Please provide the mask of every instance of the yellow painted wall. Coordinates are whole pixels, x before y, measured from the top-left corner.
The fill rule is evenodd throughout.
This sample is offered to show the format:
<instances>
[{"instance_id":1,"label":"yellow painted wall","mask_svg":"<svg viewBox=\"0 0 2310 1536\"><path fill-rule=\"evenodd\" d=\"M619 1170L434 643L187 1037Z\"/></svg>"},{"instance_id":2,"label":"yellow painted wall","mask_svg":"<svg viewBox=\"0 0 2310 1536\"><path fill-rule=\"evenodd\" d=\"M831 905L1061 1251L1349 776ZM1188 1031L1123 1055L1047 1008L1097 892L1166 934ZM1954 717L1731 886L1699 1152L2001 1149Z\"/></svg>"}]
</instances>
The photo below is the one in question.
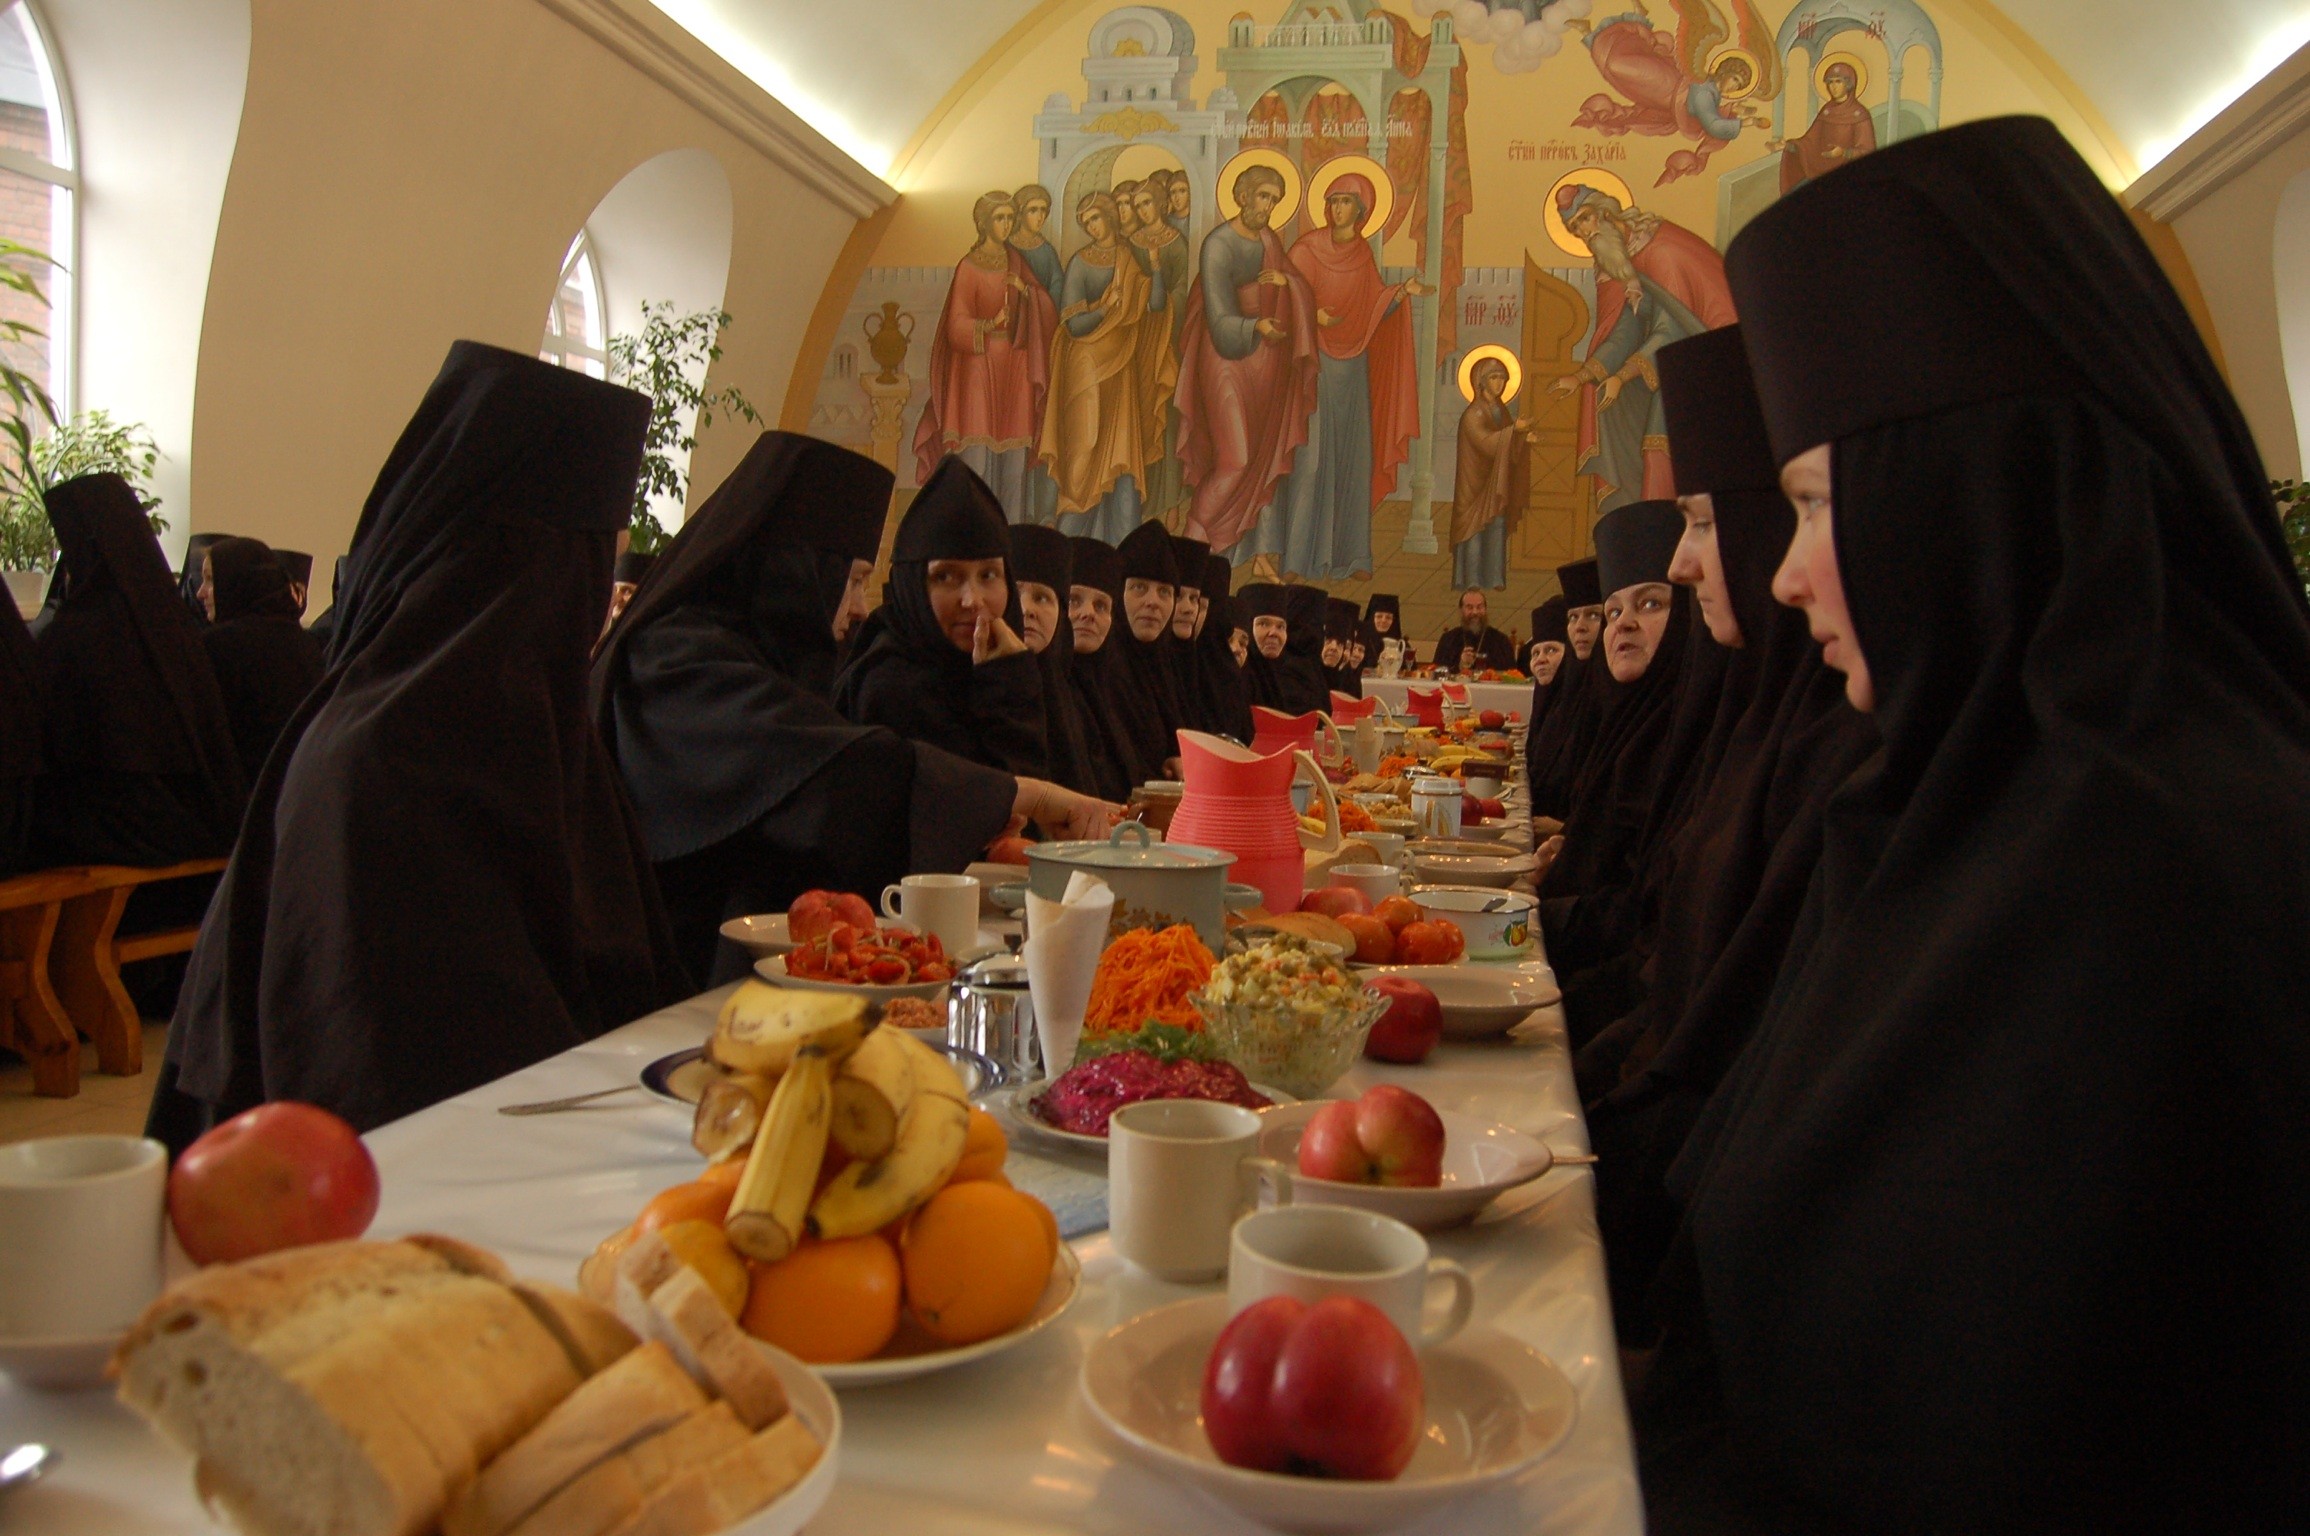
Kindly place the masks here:
<instances>
[{"instance_id":1,"label":"yellow painted wall","mask_svg":"<svg viewBox=\"0 0 2310 1536\"><path fill-rule=\"evenodd\" d=\"M217 237L202 333L195 410L194 498L199 528L237 531L316 553L314 611L324 603L331 560L344 549L376 470L453 340L466 336L524 351L537 345L564 251L595 205L631 168L667 150L697 146L716 155L730 179L735 220L725 306L737 316L711 384L737 383L775 421L815 295L856 220L534 0L255 0L246 101ZM711 489L751 442L752 428L715 426L702 440L692 470L698 493Z\"/></svg>"}]
</instances>

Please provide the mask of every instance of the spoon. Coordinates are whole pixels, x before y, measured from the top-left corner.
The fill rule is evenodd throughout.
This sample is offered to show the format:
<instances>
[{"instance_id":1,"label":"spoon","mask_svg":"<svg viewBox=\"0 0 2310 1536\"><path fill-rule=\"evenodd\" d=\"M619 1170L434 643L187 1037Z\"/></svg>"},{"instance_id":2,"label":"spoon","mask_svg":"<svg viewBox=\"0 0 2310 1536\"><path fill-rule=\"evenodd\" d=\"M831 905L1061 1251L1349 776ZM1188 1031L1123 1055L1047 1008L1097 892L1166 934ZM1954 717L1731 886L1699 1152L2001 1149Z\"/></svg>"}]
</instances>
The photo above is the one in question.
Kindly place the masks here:
<instances>
[{"instance_id":1,"label":"spoon","mask_svg":"<svg viewBox=\"0 0 2310 1536\"><path fill-rule=\"evenodd\" d=\"M627 1084L611 1088L563 1098L504 1106L500 1106L498 1113L513 1116L526 1116L555 1113L579 1107L596 1100L639 1089L641 1084Z\"/></svg>"},{"instance_id":2,"label":"spoon","mask_svg":"<svg viewBox=\"0 0 2310 1536\"><path fill-rule=\"evenodd\" d=\"M36 1481L62 1461L62 1453L40 1443L28 1443L16 1446L0 1458L0 1492Z\"/></svg>"}]
</instances>

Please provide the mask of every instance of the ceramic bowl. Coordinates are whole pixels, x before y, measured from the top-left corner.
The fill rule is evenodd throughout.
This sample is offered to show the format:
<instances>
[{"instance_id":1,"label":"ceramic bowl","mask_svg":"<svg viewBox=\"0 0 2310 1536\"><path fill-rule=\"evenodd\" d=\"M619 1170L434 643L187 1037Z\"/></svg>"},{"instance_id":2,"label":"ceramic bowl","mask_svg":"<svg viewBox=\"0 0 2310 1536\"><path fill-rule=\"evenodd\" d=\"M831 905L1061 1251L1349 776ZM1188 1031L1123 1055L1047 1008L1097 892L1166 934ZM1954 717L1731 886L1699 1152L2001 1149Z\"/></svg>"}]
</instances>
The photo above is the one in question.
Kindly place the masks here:
<instances>
[{"instance_id":1,"label":"ceramic bowl","mask_svg":"<svg viewBox=\"0 0 2310 1536\"><path fill-rule=\"evenodd\" d=\"M1366 1037L1391 1000L1366 988L1353 1002L1326 1010L1314 1021L1268 1002L1213 1002L1196 993L1191 998L1219 1052L1255 1084L1272 1084L1298 1099L1317 1097L1337 1081L1360 1056Z\"/></svg>"},{"instance_id":2,"label":"ceramic bowl","mask_svg":"<svg viewBox=\"0 0 2310 1536\"><path fill-rule=\"evenodd\" d=\"M1416 880L1429 885L1454 885L1504 888L1512 885L1518 877L1536 872L1538 865L1535 857L1527 854L1512 854L1493 849L1481 855L1448 853L1427 849L1412 849L1410 853L1411 870Z\"/></svg>"},{"instance_id":3,"label":"ceramic bowl","mask_svg":"<svg viewBox=\"0 0 2310 1536\"><path fill-rule=\"evenodd\" d=\"M1393 975L1419 982L1435 994L1441 1009L1445 1039L1483 1039L1505 1034L1533 1012L1561 1000L1561 991L1551 966L1536 960L1512 966L1464 961L1443 965L1402 965L1357 967L1368 980Z\"/></svg>"},{"instance_id":4,"label":"ceramic bowl","mask_svg":"<svg viewBox=\"0 0 2310 1536\"><path fill-rule=\"evenodd\" d=\"M1466 794L1481 799L1493 799L1499 796L1503 781L1497 774L1468 774L1463 779L1463 789Z\"/></svg>"},{"instance_id":5,"label":"ceramic bowl","mask_svg":"<svg viewBox=\"0 0 2310 1536\"><path fill-rule=\"evenodd\" d=\"M1537 899L1530 895L1487 886L1415 886L1409 894L1425 918L1449 922L1460 928L1466 940L1468 958L1475 960L1517 957L1531 943L1536 926Z\"/></svg>"},{"instance_id":6,"label":"ceramic bowl","mask_svg":"<svg viewBox=\"0 0 2310 1536\"><path fill-rule=\"evenodd\" d=\"M1336 1182L1292 1174L1292 1201L1295 1205L1322 1204L1345 1206L1393 1218L1424 1232L1466 1223L1502 1193L1544 1176L1555 1164L1549 1146L1508 1126L1440 1110L1446 1137L1442 1183L1435 1188L1411 1188ZM1262 1112L1259 1152L1296 1170L1301 1133L1324 1104L1303 1102Z\"/></svg>"},{"instance_id":7,"label":"ceramic bowl","mask_svg":"<svg viewBox=\"0 0 2310 1536\"><path fill-rule=\"evenodd\" d=\"M1385 897L1402 894L1402 874L1395 866L1385 863L1373 864L1336 864L1329 870L1329 884L1359 891L1375 908Z\"/></svg>"},{"instance_id":8,"label":"ceramic bowl","mask_svg":"<svg viewBox=\"0 0 2310 1536\"><path fill-rule=\"evenodd\" d=\"M1205 1296L1140 1314L1092 1344L1084 1357L1080 1389L1094 1416L1128 1456L1165 1480L1184 1482L1214 1503L1264 1525L1289 1532L1354 1533L1389 1530L1428 1515L1459 1499L1516 1477L1560 1447L1577 1418L1577 1394L1560 1369L1530 1346L1488 1327L1472 1327L1422 1355L1425 1421L1418 1450L1404 1473L1393 1482L1345 1481L1249 1471L1221 1464L1210 1446L1200 1418L1200 1391L1206 1360L1229 1314L1225 1296Z\"/></svg>"},{"instance_id":9,"label":"ceramic bowl","mask_svg":"<svg viewBox=\"0 0 2310 1536\"><path fill-rule=\"evenodd\" d=\"M722 937L743 947L752 959L759 960L789 953L796 946L789 934L787 913L774 913L738 917L722 922L719 931Z\"/></svg>"},{"instance_id":10,"label":"ceramic bowl","mask_svg":"<svg viewBox=\"0 0 2310 1536\"><path fill-rule=\"evenodd\" d=\"M777 1372L791 1409L816 1436L822 1447L820 1457L800 1481L768 1505L727 1528L722 1536L796 1536L824 1506L839 1476L843 1421L840 1404L828 1384L794 1356L759 1341L753 1341Z\"/></svg>"},{"instance_id":11,"label":"ceramic bowl","mask_svg":"<svg viewBox=\"0 0 2310 1536\"><path fill-rule=\"evenodd\" d=\"M798 990L841 993L884 1003L900 998L919 998L930 1001L942 1001L948 993L949 983L944 981L885 985L837 982L790 976L787 971L788 954L755 961L754 970L759 977L771 985Z\"/></svg>"}]
</instances>

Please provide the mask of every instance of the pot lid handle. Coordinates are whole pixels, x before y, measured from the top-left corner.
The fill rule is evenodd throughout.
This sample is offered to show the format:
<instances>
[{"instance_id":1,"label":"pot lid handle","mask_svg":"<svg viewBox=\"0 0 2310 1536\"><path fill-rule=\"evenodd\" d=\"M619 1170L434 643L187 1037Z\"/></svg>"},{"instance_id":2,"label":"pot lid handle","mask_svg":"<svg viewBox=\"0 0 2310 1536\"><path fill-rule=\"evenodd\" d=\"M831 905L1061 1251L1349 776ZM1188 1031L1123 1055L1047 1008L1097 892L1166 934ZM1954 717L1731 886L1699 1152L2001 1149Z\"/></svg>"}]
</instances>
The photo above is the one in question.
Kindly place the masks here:
<instances>
[{"instance_id":1,"label":"pot lid handle","mask_svg":"<svg viewBox=\"0 0 2310 1536\"><path fill-rule=\"evenodd\" d=\"M1108 841L1111 846L1120 847L1127 833L1135 833L1138 846L1142 851L1152 846L1152 832L1143 822L1125 821L1117 824L1110 834Z\"/></svg>"}]
</instances>

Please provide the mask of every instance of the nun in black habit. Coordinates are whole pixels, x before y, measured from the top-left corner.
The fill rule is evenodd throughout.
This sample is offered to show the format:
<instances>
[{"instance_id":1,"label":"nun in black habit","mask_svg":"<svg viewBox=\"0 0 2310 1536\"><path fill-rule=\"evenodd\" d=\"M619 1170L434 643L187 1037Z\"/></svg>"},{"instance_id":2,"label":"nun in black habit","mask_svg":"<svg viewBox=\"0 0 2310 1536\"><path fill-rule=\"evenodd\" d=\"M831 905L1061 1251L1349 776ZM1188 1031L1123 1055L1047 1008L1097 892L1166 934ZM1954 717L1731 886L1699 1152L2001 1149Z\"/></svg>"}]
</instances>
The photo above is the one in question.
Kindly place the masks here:
<instances>
[{"instance_id":1,"label":"nun in black habit","mask_svg":"<svg viewBox=\"0 0 2310 1536\"><path fill-rule=\"evenodd\" d=\"M995 495L962 460L949 456L919 490L896 532L882 605L861 625L834 686L833 703L859 724L881 725L961 757L1023 777L1045 777L1049 760L1040 668L1018 632L1023 622L1008 572L1008 522Z\"/></svg>"},{"instance_id":2,"label":"nun in black habit","mask_svg":"<svg viewBox=\"0 0 2310 1536\"><path fill-rule=\"evenodd\" d=\"M208 549L232 535L217 533L196 533L189 537L183 562L175 580L179 595L198 626L204 627L211 622L208 606L202 595L205 579L203 559Z\"/></svg>"},{"instance_id":3,"label":"nun in black habit","mask_svg":"<svg viewBox=\"0 0 2310 1536\"><path fill-rule=\"evenodd\" d=\"M1678 1211L1664 1180L1703 1104L1752 1033L1791 940L1795 919L1819 857L1822 811L1828 796L1877 745L1873 724L1845 701L1842 676L1824 665L1801 611L1775 603L1770 586L1795 528L1795 513L1782 493L1738 327L1734 325L1664 348L1657 361L1685 530L1672 575L1695 570L1695 596L1717 641L1734 647L1746 699L1711 779L1676 838L1640 1003L1591 1041L1576 1061L1598 1163L1596 1199L1614 1297L1613 1320L1625 1344L1651 1341L1650 1289L1673 1237Z\"/></svg>"},{"instance_id":4,"label":"nun in black habit","mask_svg":"<svg viewBox=\"0 0 2310 1536\"><path fill-rule=\"evenodd\" d=\"M1328 669L1327 690L1357 699L1362 698L1362 668L1354 659L1355 649L1360 642L1361 621L1359 611L1353 601L1329 597L1326 606L1326 644L1338 646L1335 663ZM1327 696L1326 709L1331 707Z\"/></svg>"},{"instance_id":5,"label":"nun in black habit","mask_svg":"<svg viewBox=\"0 0 2310 1536\"><path fill-rule=\"evenodd\" d=\"M1566 652L1551 691L1552 699L1546 720L1537 723L1527 738L1527 775L1533 815L1561 822L1570 812L1574 784L1594 743L1612 679L1592 640L1585 655L1569 625L1570 614L1583 608L1602 608L1596 558L1589 557L1558 568L1557 574L1567 616Z\"/></svg>"},{"instance_id":6,"label":"nun in black habit","mask_svg":"<svg viewBox=\"0 0 2310 1536\"><path fill-rule=\"evenodd\" d=\"M586 707L586 666L607 598L616 532L627 522L650 405L646 397L519 354L459 341L384 466L358 523L332 664L265 761L241 838L193 953L147 1130L178 1150L212 1124L264 1101L294 1099L325 1107L365 1131L547 1057L684 996L691 985L676 959L633 815Z\"/></svg>"},{"instance_id":7,"label":"nun in black habit","mask_svg":"<svg viewBox=\"0 0 2310 1536\"><path fill-rule=\"evenodd\" d=\"M1222 555L1205 554L1201 590L1205 611L1194 639L1200 715L1205 730L1248 744L1252 733L1244 671L1235 659L1231 638L1239 620L1229 590L1233 567Z\"/></svg>"},{"instance_id":8,"label":"nun in black habit","mask_svg":"<svg viewBox=\"0 0 2310 1536\"><path fill-rule=\"evenodd\" d=\"M335 626L335 594L344 590L346 579L347 557L338 556L333 565L332 594L332 606L317 617L306 628L326 648L333 637Z\"/></svg>"},{"instance_id":9,"label":"nun in black habit","mask_svg":"<svg viewBox=\"0 0 2310 1536\"><path fill-rule=\"evenodd\" d=\"M288 572L261 541L233 536L212 544L201 557L207 569L203 588L214 620L199 636L217 679L243 775L253 783L275 739L323 673L323 645L298 624L298 607Z\"/></svg>"},{"instance_id":10,"label":"nun in black habit","mask_svg":"<svg viewBox=\"0 0 2310 1536\"><path fill-rule=\"evenodd\" d=\"M1327 620L1328 594L1318 586L1295 584L1282 587L1282 613L1288 627L1282 656L1273 665L1281 701L1276 707L1291 715L1330 710L1329 679L1321 661Z\"/></svg>"},{"instance_id":11,"label":"nun in black habit","mask_svg":"<svg viewBox=\"0 0 2310 1536\"><path fill-rule=\"evenodd\" d=\"M1537 740L1558 696L1556 686L1570 652L1565 621L1566 605L1563 597L1557 594L1530 611L1531 637L1526 646L1526 670L1533 680L1533 690L1527 710L1527 766L1529 778L1530 748Z\"/></svg>"},{"instance_id":12,"label":"nun in black habit","mask_svg":"<svg viewBox=\"0 0 2310 1536\"><path fill-rule=\"evenodd\" d=\"M842 716L827 699L835 664L834 628L848 593L876 555L893 476L863 456L804 435L766 432L662 553L594 661L592 710L628 784L684 960L709 985L748 973L749 957L717 936L727 918L782 910L807 888L873 892L911 872L957 872L1026 812L1061 824L1074 797Z\"/></svg>"},{"instance_id":13,"label":"nun in black habit","mask_svg":"<svg viewBox=\"0 0 2310 1536\"><path fill-rule=\"evenodd\" d=\"M1141 522L1116 548L1123 583L1106 646L1100 684L1115 717L1127 734L1124 753L1133 784L1171 777L1178 750L1175 732L1186 720L1167 660L1179 576L1171 537L1158 521Z\"/></svg>"},{"instance_id":14,"label":"nun in black habit","mask_svg":"<svg viewBox=\"0 0 2310 1536\"><path fill-rule=\"evenodd\" d=\"M1727 261L1759 394L1799 527L1775 593L1800 604L1884 745L1829 801L1804 950L1671 1175L1691 1199L1682 1254L1693 1285L1641 1395L1647 1509L1656 1530L2271 1532L2310 1528L2310 945L2310 612L2270 508L2264 466L2211 357L2130 218L2050 122L1996 118L1897 143L1804 186L1745 228Z\"/></svg>"},{"instance_id":15,"label":"nun in black habit","mask_svg":"<svg viewBox=\"0 0 2310 1536\"><path fill-rule=\"evenodd\" d=\"M162 866L225 855L232 847L248 789L222 696L193 615L186 609L132 488L116 473L71 479L47 490L44 501L62 555L52 593L57 611L35 641L44 748L30 852L37 865L103 864Z\"/></svg>"},{"instance_id":16,"label":"nun in black habit","mask_svg":"<svg viewBox=\"0 0 2310 1536\"><path fill-rule=\"evenodd\" d=\"M1399 595L1389 593L1375 593L1368 598L1363 613L1363 621L1373 638L1368 643L1367 663L1375 667L1379 664L1384 643L1388 638L1402 641L1402 669L1407 674L1415 663L1411 642L1403 633Z\"/></svg>"},{"instance_id":17,"label":"nun in black habit","mask_svg":"<svg viewBox=\"0 0 2310 1536\"><path fill-rule=\"evenodd\" d=\"M1113 680L1119 673L1119 649L1113 645L1114 630L1122 623L1123 579L1120 558L1113 546L1087 536L1069 536L1070 568L1069 626L1073 644L1068 675L1073 701L1092 760L1099 794L1110 801L1124 801L1143 779L1133 775L1138 763L1132 747L1132 733L1117 702ZM1144 705L1125 694L1124 703Z\"/></svg>"},{"instance_id":18,"label":"nun in black habit","mask_svg":"<svg viewBox=\"0 0 2310 1536\"><path fill-rule=\"evenodd\" d=\"M1260 582L1247 585L1236 596L1245 613L1252 643L1243 671L1248 705L1280 710L1287 709L1282 670L1284 651L1288 641L1288 619L1286 611L1286 589L1280 584Z\"/></svg>"},{"instance_id":19,"label":"nun in black habit","mask_svg":"<svg viewBox=\"0 0 2310 1536\"><path fill-rule=\"evenodd\" d=\"M1170 631L1163 647L1178 713L1176 723L1179 728L1209 730L1202 716L1202 690L1199 676L1200 660L1194 643L1206 609L1203 588L1205 564L1210 552L1208 543L1171 534L1172 559L1178 576Z\"/></svg>"},{"instance_id":20,"label":"nun in black habit","mask_svg":"<svg viewBox=\"0 0 2310 1536\"><path fill-rule=\"evenodd\" d=\"M1071 790L1104 797L1098 760L1077 707L1072 679L1073 637L1067 613L1073 582L1070 540L1055 528L1024 523L1010 527L1011 567L1022 617L1022 635L1040 666L1052 779Z\"/></svg>"}]
</instances>

